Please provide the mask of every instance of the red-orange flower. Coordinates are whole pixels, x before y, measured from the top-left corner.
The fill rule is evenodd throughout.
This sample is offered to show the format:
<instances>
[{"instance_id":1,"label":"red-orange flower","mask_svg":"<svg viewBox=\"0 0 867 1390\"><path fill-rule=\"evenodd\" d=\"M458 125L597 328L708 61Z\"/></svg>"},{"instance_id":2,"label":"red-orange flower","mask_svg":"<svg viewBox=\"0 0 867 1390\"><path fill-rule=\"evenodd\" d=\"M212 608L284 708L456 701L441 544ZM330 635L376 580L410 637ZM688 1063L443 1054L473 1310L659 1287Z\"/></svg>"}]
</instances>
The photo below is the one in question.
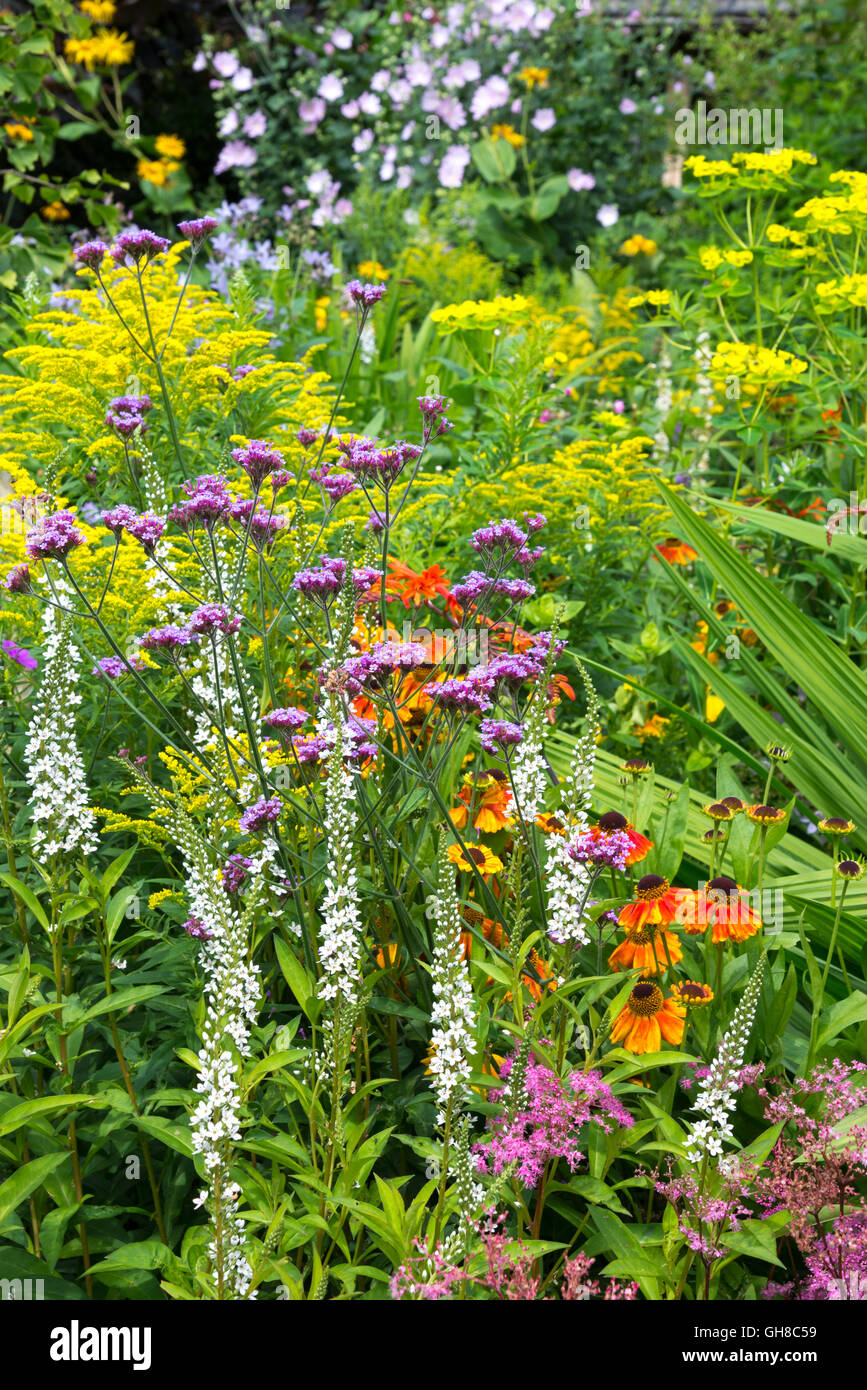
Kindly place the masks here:
<instances>
[{"instance_id":1,"label":"red-orange flower","mask_svg":"<svg viewBox=\"0 0 867 1390\"><path fill-rule=\"evenodd\" d=\"M669 564L686 565L697 558L697 552L686 543L675 537L668 537L664 542L655 548Z\"/></svg>"},{"instance_id":2,"label":"red-orange flower","mask_svg":"<svg viewBox=\"0 0 867 1390\"><path fill-rule=\"evenodd\" d=\"M493 834L511 824L511 815L513 808L510 785L506 774L498 771L487 771L467 781L460 791L458 798L463 804L449 811L451 818L456 827L462 829L467 823L470 805L473 807L473 825L480 833Z\"/></svg>"},{"instance_id":3,"label":"red-orange flower","mask_svg":"<svg viewBox=\"0 0 867 1390\"><path fill-rule=\"evenodd\" d=\"M687 934L697 934L708 926L712 926L712 943L718 944L728 941L742 942L756 934L762 926L762 919L750 906L748 893L731 878L726 876L719 876L709 881L703 889L695 893L695 921L685 923Z\"/></svg>"},{"instance_id":4,"label":"red-orange flower","mask_svg":"<svg viewBox=\"0 0 867 1390\"><path fill-rule=\"evenodd\" d=\"M628 904L621 910L618 920L621 926L635 928L668 924L677 920L680 891L672 889L668 880L660 875L650 874L641 878L636 885L634 901Z\"/></svg>"},{"instance_id":5,"label":"red-orange flower","mask_svg":"<svg viewBox=\"0 0 867 1390\"><path fill-rule=\"evenodd\" d=\"M637 968L644 974L654 974L668 966L669 958L673 965L682 959L683 953L677 938L673 933L664 930L657 930L652 927L627 928L625 940L618 945L609 957L608 966L615 972Z\"/></svg>"},{"instance_id":6,"label":"red-orange flower","mask_svg":"<svg viewBox=\"0 0 867 1390\"><path fill-rule=\"evenodd\" d=\"M389 556L388 563L391 572L386 580L386 590L389 594L400 598L406 608L432 602L438 597L444 597L450 604L454 604L446 579L446 574L440 565L436 564L421 572L416 572L395 558Z\"/></svg>"},{"instance_id":7,"label":"red-orange flower","mask_svg":"<svg viewBox=\"0 0 867 1390\"><path fill-rule=\"evenodd\" d=\"M659 987L650 981L640 980L633 989L611 1029L610 1038L613 1043L622 1042L625 1049L637 1055L660 1051L662 1039L675 1046L683 1040L685 1012L683 1006L674 1001L665 999Z\"/></svg>"}]
</instances>

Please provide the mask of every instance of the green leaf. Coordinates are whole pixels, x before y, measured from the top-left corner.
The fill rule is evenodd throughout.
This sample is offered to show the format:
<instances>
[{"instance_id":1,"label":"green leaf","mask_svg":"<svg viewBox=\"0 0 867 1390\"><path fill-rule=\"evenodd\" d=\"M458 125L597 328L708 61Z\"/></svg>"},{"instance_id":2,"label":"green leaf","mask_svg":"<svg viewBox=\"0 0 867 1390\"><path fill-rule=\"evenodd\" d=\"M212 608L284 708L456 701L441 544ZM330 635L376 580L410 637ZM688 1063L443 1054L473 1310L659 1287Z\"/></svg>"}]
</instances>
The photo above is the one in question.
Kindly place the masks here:
<instances>
[{"instance_id":1,"label":"green leaf","mask_svg":"<svg viewBox=\"0 0 867 1390\"><path fill-rule=\"evenodd\" d=\"M850 995L834 1004L829 1010L823 1013L824 1026L820 1026L816 1047L821 1049L834 1039L846 1028L867 1018L867 995L859 991L854 991Z\"/></svg>"},{"instance_id":2,"label":"green leaf","mask_svg":"<svg viewBox=\"0 0 867 1390\"><path fill-rule=\"evenodd\" d=\"M32 1121L62 1110L81 1107L92 1108L105 1108L107 1102L99 1097L87 1094L71 1094L63 1097L43 1097L13 1106L5 1112L0 1120L0 1138L4 1137Z\"/></svg>"},{"instance_id":3,"label":"green leaf","mask_svg":"<svg viewBox=\"0 0 867 1390\"><path fill-rule=\"evenodd\" d=\"M506 140L485 138L471 145L471 154L473 162L486 182L493 184L504 182L510 178L516 167L517 157L514 149Z\"/></svg>"},{"instance_id":4,"label":"green leaf","mask_svg":"<svg viewBox=\"0 0 867 1390\"><path fill-rule=\"evenodd\" d=\"M25 904L45 931L49 931L49 923L46 914L31 889L17 878L6 872L0 872L0 881L5 882Z\"/></svg>"},{"instance_id":5,"label":"green leaf","mask_svg":"<svg viewBox=\"0 0 867 1390\"><path fill-rule=\"evenodd\" d=\"M274 935L276 953L281 970L285 978L305 1015L313 1022L318 1018L322 1002L316 997L316 983L281 937Z\"/></svg>"},{"instance_id":6,"label":"green leaf","mask_svg":"<svg viewBox=\"0 0 867 1390\"><path fill-rule=\"evenodd\" d=\"M142 985L140 986L131 986L111 994L89 1008L82 1015L75 1015L72 1011L68 1022L78 1028L102 1015L134 1007L165 992L163 985ZM64 1009L64 1023L68 1021Z\"/></svg>"},{"instance_id":7,"label":"green leaf","mask_svg":"<svg viewBox=\"0 0 867 1390\"><path fill-rule=\"evenodd\" d=\"M67 1150L59 1153L50 1154L34 1159L20 1167L15 1173L0 1186L0 1227L11 1212L40 1186L46 1176L71 1157Z\"/></svg>"},{"instance_id":8,"label":"green leaf","mask_svg":"<svg viewBox=\"0 0 867 1390\"><path fill-rule=\"evenodd\" d=\"M782 1262L777 1258L775 1233L762 1220L747 1218L741 1224L737 1231L728 1231L719 1238L723 1246L737 1253L749 1256L770 1264L782 1267Z\"/></svg>"}]
</instances>

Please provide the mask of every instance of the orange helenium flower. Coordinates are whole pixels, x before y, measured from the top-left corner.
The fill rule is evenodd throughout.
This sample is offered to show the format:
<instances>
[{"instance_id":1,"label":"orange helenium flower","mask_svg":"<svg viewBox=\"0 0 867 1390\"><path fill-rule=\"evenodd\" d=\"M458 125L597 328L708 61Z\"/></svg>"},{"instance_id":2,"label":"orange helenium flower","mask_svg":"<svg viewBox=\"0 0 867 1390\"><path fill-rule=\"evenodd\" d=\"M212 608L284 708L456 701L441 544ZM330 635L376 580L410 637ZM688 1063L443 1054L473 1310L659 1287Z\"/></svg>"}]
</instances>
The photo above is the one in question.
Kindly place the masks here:
<instances>
[{"instance_id":1,"label":"orange helenium flower","mask_svg":"<svg viewBox=\"0 0 867 1390\"><path fill-rule=\"evenodd\" d=\"M624 1007L614 1022L610 1035L612 1043L621 1043L628 1052L638 1055L660 1051L662 1040L678 1046L683 1040L685 1012L683 1006L671 1000L666 1000L657 985L650 981L640 980L632 990Z\"/></svg>"},{"instance_id":2,"label":"orange helenium flower","mask_svg":"<svg viewBox=\"0 0 867 1390\"><path fill-rule=\"evenodd\" d=\"M621 910L618 920L621 926L635 928L667 924L677 920L680 895L679 890L673 890L667 879L658 875L650 874L641 878L636 886L634 902L628 904Z\"/></svg>"},{"instance_id":3,"label":"orange helenium flower","mask_svg":"<svg viewBox=\"0 0 867 1390\"><path fill-rule=\"evenodd\" d=\"M506 775L489 771L478 776L474 783L471 778L460 791L458 798L463 804L451 810L451 819L459 830L467 824L470 806L473 805L473 826L483 834L493 834L511 824L512 796Z\"/></svg>"},{"instance_id":4,"label":"orange helenium flower","mask_svg":"<svg viewBox=\"0 0 867 1390\"><path fill-rule=\"evenodd\" d=\"M675 537L668 537L664 542L655 548L669 564L686 565L697 558L697 552L686 543Z\"/></svg>"},{"instance_id":5,"label":"orange helenium flower","mask_svg":"<svg viewBox=\"0 0 867 1390\"><path fill-rule=\"evenodd\" d=\"M672 932L658 931L652 927L626 928L626 938L611 954L608 961L609 967L615 972L637 968L645 974L654 974L667 967L669 958L673 965L681 960L683 953L677 938Z\"/></svg>"},{"instance_id":6,"label":"orange helenium flower","mask_svg":"<svg viewBox=\"0 0 867 1390\"><path fill-rule=\"evenodd\" d=\"M709 881L704 890L696 892L694 901L695 919L684 924L687 934L697 934L712 926L712 944L720 944L730 940L737 942L745 941L758 932L762 925L762 920L750 907L748 894L729 876L720 876Z\"/></svg>"}]
</instances>

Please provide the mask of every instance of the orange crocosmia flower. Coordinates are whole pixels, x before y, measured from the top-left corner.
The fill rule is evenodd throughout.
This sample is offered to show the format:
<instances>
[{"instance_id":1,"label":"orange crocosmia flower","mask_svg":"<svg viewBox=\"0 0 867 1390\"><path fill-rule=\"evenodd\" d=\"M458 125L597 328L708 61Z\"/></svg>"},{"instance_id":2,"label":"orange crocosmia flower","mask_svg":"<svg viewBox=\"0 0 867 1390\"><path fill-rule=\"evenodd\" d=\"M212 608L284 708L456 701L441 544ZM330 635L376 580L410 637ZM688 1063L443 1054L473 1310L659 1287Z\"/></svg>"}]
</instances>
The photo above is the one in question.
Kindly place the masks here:
<instances>
[{"instance_id":1,"label":"orange crocosmia flower","mask_svg":"<svg viewBox=\"0 0 867 1390\"><path fill-rule=\"evenodd\" d=\"M626 928L626 939L618 945L609 957L608 965L614 972L638 968L645 974L654 974L667 967L669 959L673 965L682 959L683 953L676 936L668 931L657 931L652 928Z\"/></svg>"},{"instance_id":2,"label":"orange crocosmia flower","mask_svg":"<svg viewBox=\"0 0 867 1390\"><path fill-rule=\"evenodd\" d=\"M670 564L685 565L691 562L697 558L697 552L686 543L675 537L668 537L664 542L656 547L659 554Z\"/></svg>"},{"instance_id":3,"label":"orange crocosmia flower","mask_svg":"<svg viewBox=\"0 0 867 1390\"><path fill-rule=\"evenodd\" d=\"M762 928L762 919L750 906L748 893L729 876L720 876L709 881L703 890L699 890L695 895L695 910L696 924L692 929L688 924L686 930L692 935L708 926L712 927L712 944L720 944L727 941L742 942L756 934Z\"/></svg>"},{"instance_id":4,"label":"orange crocosmia flower","mask_svg":"<svg viewBox=\"0 0 867 1390\"><path fill-rule=\"evenodd\" d=\"M641 878L636 885L634 902L628 904L621 910L618 920L621 926L635 928L668 924L678 919L678 910L680 899L680 890L674 890L667 879L659 875L651 874Z\"/></svg>"},{"instance_id":5,"label":"orange crocosmia flower","mask_svg":"<svg viewBox=\"0 0 867 1390\"><path fill-rule=\"evenodd\" d=\"M512 797L511 790L505 775L486 772L466 782L459 794L459 800L465 804L451 810L451 818L459 829L467 824L470 805L474 806L473 826L481 833L493 834L511 824Z\"/></svg>"},{"instance_id":6,"label":"orange crocosmia flower","mask_svg":"<svg viewBox=\"0 0 867 1390\"><path fill-rule=\"evenodd\" d=\"M406 608L431 602L439 596L450 601L451 597L445 573L439 564L432 565L423 572L416 572L393 557L389 557L388 563L391 572L386 580L386 591L392 595L400 598Z\"/></svg>"},{"instance_id":7,"label":"orange crocosmia flower","mask_svg":"<svg viewBox=\"0 0 867 1390\"><path fill-rule=\"evenodd\" d=\"M638 832L620 812L610 811L600 816L598 822L589 832L593 839L606 838L614 832L625 832L632 847L626 859L627 867L637 863L644 859L655 843Z\"/></svg>"},{"instance_id":8,"label":"orange crocosmia flower","mask_svg":"<svg viewBox=\"0 0 867 1390\"><path fill-rule=\"evenodd\" d=\"M665 999L660 988L651 981L641 979L633 989L611 1028L610 1038L613 1043L621 1043L628 1052L639 1055L660 1051L662 1040L676 1046L682 1042L684 1032L685 1008L677 1002Z\"/></svg>"}]
</instances>

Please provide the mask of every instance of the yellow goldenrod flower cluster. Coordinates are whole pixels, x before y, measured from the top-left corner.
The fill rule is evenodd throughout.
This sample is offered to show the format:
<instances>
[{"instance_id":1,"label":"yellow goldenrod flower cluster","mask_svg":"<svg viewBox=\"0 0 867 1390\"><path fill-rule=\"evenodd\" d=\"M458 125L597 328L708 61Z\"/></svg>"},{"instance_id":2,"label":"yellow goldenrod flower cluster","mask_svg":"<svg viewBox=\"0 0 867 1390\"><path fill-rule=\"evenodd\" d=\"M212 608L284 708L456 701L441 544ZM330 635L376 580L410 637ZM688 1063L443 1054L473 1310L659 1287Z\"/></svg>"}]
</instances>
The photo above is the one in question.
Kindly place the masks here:
<instances>
[{"instance_id":1,"label":"yellow goldenrod flower cluster","mask_svg":"<svg viewBox=\"0 0 867 1390\"><path fill-rule=\"evenodd\" d=\"M134 45L127 35L111 29L105 29L98 33L82 39L70 38L66 40L64 48L65 57L72 62L80 64L92 72L98 67L117 67L130 63L134 53Z\"/></svg>"},{"instance_id":2,"label":"yellow goldenrod flower cluster","mask_svg":"<svg viewBox=\"0 0 867 1390\"><path fill-rule=\"evenodd\" d=\"M77 313L49 308L34 317L32 339L9 352L18 374L0 374L0 467L13 472L31 459L43 468L58 455L58 423L66 440L80 448L89 465L97 460L111 472L123 468L123 445L105 425L106 403L111 397L129 393L131 379L137 380L140 391L157 401L161 392L153 365L117 330L116 319L101 293L87 287L88 271L80 273L81 288L68 293L77 303ZM283 450L292 456L300 449L293 436L300 426L320 427L328 416L327 375L311 369L311 363L279 363L267 349L272 337L267 331L239 326L231 308L214 293L192 284L187 291L161 363L174 404L182 445L195 454L200 442L201 412L213 409L215 426L243 398L252 435L263 438L272 430L287 438ZM177 303L177 281L184 243L178 243L147 272L148 314L157 344L163 344ZM127 270L108 270L106 279L116 304L140 342L148 342L148 331L134 273ZM256 370L235 382L225 368L225 363L254 365ZM65 461L60 466L58 489L62 489Z\"/></svg>"}]
</instances>

